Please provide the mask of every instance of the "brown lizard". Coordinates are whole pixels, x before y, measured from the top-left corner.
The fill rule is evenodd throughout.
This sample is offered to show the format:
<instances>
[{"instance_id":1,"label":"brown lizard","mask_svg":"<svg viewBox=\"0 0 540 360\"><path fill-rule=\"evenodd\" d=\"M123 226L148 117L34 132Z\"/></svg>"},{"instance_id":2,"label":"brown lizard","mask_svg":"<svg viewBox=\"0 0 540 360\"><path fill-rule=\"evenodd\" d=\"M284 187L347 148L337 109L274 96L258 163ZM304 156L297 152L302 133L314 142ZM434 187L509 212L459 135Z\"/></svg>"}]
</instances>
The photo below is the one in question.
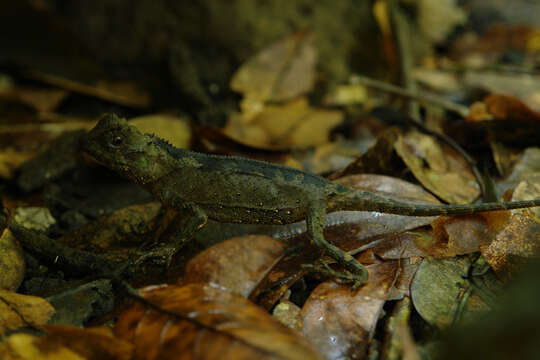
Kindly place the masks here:
<instances>
[{"instance_id":1,"label":"brown lizard","mask_svg":"<svg viewBox=\"0 0 540 360\"><path fill-rule=\"evenodd\" d=\"M373 211L410 216L426 216L462 214L540 206L540 199L500 203L485 203L465 205L419 205L393 201L369 192L359 191L329 181L319 176L288 167L239 157L209 155L176 148L154 135L144 134L125 120L107 113L87 135L84 144L85 150L101 163L131 180L145 187L167 207L186 210L193 216L193 231L203 226L208 218L221 222L238 223L286 224L306 219L308 234L313 244L321 250L321 255L325 254L331 257L351 273L351 278L357 286L366 282L368 275L364 267L353 257L325 240L323 234L326 213L342 210Z\"/></svg>"}]
</instances>

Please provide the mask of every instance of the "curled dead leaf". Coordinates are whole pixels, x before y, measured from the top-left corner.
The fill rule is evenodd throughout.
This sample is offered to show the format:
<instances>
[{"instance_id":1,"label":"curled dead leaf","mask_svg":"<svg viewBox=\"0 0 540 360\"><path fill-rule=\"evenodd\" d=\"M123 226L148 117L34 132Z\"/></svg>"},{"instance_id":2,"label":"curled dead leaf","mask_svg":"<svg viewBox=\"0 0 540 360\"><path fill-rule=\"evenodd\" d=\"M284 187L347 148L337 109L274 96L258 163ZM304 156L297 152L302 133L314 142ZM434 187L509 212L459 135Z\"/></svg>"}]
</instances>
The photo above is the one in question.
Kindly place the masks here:
<instances>
[{"instance_id":1,"label":"curled dead leaf","mask_svg":"<svg viewBox=\"0 0 540 360\"><path fill-rule=\"evenodd\" d=\"M190 284L182 287L174 286L149 287L139 291L147 300L164 311L149 309L138 303L131 309L123 313L119 318L115 328L115 333L118 337L131 341L135 346L135 359L176 359L181 356L185 358L227 359L322 359L303 338L246 299L215 286L200 284Z\"/></svg>"}]
</instances>

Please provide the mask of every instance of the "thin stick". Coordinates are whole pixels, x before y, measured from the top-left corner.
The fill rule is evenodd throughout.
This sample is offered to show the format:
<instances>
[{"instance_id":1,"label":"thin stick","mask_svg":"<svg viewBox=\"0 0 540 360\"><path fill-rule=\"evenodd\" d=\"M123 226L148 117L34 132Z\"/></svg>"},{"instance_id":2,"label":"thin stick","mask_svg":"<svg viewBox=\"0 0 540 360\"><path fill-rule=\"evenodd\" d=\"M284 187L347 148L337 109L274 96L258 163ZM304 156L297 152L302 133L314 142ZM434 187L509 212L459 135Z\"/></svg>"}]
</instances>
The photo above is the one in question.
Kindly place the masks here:
<instances>
[{"instance_id":1,"label":"thin stick","mask_svg":"<svg viewBox=\"0 0 540 360\"><path fill-rule=\"evenodd\" d=\"M469 114L469 108L443 99L437 95L421 91L414 92L392 84L358 75L355 75L351 81L352 83L365 85L373 88L379 90L392 93L417 100L421 102L430 103L456 113L465 119Z\"/></svg>"}]
</instances>

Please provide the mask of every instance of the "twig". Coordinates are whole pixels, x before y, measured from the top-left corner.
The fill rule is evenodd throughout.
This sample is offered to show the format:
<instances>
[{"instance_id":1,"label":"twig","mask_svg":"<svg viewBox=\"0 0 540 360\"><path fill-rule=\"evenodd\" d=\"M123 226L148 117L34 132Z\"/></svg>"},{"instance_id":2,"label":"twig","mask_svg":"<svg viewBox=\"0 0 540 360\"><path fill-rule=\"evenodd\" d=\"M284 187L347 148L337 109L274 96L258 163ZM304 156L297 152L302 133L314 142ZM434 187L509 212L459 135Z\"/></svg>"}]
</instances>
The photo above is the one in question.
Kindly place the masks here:
<instances>
[{"instance_id":1,"label":"twig","mask_svg":"<svg viewBox=\"0 0 540 360\"><path fill-rule=\"evenodd\" d=\"M352 83L365 85L373 88L379 90L396 94L402 96L412 98L424 103L430 103L439 107L456 113L465 119L469 114L469 108L444 99L436 95L422 91L413 92L398 86L385 82L381 81L358 75L354 75L351 80Z\"/></svg>"}]
</instances>

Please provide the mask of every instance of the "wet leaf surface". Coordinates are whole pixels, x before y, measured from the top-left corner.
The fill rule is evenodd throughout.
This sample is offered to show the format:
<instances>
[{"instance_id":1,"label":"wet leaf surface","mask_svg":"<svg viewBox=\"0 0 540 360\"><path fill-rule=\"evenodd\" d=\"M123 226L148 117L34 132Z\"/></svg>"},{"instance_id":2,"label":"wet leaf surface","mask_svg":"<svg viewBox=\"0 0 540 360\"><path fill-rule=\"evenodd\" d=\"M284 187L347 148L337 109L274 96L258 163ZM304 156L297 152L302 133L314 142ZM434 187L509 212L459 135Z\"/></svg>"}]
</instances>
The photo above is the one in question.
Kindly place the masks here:
<instances>
[{"instance_id":1,"label":"wet leaf surface","mask_svg":"<svg viewBox=\"0 0 540 360\"><path fill-rule=\"evenodd\" d=\"M381 310L396 279L399 267L396 261L367 266L370 276L369 283L357 291L352 291L350 287L336 284L332 282L326 282L318 286L311 294L302 310L303 333L328 359L361 358L367 350L369 341L375 329Z\"/></svg>"},{"instance_id":2,"label":"wet leaf surface","mask_svg":"<svg viewBox=\"0 0 540 360\"><path fill-rule=\"evenodd\" d=\"M233 293L246 297L251 293L254 288L271 269L283 257L284 244L278 240L267 236L248 235L243 237L232 238L209 248L195 256L186 266L185 274L181 281L185 283L210 283L215 284Z\"/></svg>"},{"instance_id":3,"label":"wet leaf surface","mask_svg":"<svg viewBox=\"0 0 540 360\"><path fill-rule=\"evenodd\" d=\"M168 312L159 312L154 309L146 309L143 305L139 304L121 315L115 328L115 333L119 338L128 340L134 344L136 359L171 359L180 354L187 358L226 359L321 359L306 341L297 334L245 299L220 288L202 284L193 284L181 287L168 286L143 289L142 294L148 300Z\"/></svg>"}]
</instances>

